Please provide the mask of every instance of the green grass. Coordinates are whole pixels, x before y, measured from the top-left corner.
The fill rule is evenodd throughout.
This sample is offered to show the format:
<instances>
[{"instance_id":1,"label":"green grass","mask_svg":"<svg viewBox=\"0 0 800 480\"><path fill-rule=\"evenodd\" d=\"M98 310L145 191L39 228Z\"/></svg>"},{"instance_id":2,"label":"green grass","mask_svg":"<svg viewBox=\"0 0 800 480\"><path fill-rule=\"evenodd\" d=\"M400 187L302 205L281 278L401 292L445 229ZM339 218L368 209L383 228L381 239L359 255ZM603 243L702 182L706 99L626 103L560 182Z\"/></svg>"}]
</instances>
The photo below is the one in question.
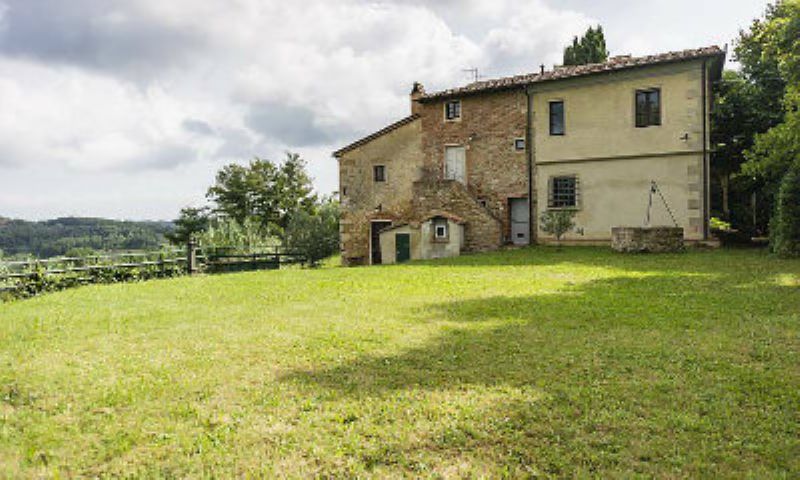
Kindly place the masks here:
<instances>
[{"instance_id":1,"label":"green grass","mask_svg":"<svg viewBox=\"0 0 800 480\"><path fill-rule=\"evenodd\" d=\"M153 281L147 283L88 287L0 306L0 477L78 476L203 477L255 476L398 477L598 476L798 478L800 468L800 261L781 261L756 251L720 251L667 255L625 256L594 248L533 248L424 263L370 268L273 271Z\"/></svg>"}]
</instances>

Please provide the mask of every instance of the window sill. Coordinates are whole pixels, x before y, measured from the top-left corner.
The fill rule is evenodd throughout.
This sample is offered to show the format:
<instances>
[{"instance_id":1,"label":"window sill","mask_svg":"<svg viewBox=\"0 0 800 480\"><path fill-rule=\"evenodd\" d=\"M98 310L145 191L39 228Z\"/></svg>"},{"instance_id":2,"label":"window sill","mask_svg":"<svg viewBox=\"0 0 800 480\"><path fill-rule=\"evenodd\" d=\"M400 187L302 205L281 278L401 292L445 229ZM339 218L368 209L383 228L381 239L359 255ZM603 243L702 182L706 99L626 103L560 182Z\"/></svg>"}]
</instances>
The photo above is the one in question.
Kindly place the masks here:
<instances>
[{"instance_id":1,"label":"window sill","mask_svg":"<svg viewBox=\"0 0 800 480\"><path fill-rule=\"evenodd\" d=\"M559 207L549 206L548 205L547 210L569 211L574 211L576 212L581 210L581 208L576 206L564 207Z\"/></svg>"}]
</instances>

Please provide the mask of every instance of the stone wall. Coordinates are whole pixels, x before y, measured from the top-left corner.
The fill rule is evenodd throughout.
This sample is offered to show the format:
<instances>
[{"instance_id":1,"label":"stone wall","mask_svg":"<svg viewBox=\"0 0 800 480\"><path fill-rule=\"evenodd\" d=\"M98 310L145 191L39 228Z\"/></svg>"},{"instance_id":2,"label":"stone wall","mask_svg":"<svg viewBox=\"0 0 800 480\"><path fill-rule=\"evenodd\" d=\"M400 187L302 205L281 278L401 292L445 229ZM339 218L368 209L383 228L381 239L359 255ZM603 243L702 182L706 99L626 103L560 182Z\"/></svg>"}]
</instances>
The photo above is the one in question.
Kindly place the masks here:
<instances>
[{"instance_id":1,"label":"stone wall","mask_svg":"<svg viewBox=\"0 0 800 480\"><path fill-rule=\"evenodd\" d=\"M646 253L675 252L684 250L684 233L683 228L677 227L612 227L612 248L617 251L628 253Z\"/></svg>"},{"instance_id":2,"label":"stone wall","mask_svg":"<svg viewBox=\"0 0 800 480\"><path fill-rule=\"evenodd\" d=\"M341 251L343 264L348 265L368 264L370 253L370 222L374 220L385 220L397 223L411 217L412 185L422 176L422 156L420 146L420 121L416 120L400 127L355 149L345 152L338 158L342 209L340 228ZM374 165L383 165L386 170L386 182L375 182L373 176Z\"/></svg>"},{"instance_id":3,"label":"stone wall","mask_svg":"<svg viewBox=\"0 0 800 480\"><path fill-rule=\"evenodd\" d=\"M487 251L499 248L503 242L503 226L501 221L493 215L490 209L483 207L461 183L453 180L426 179L414 182L413 189L414 194L412 204L413 215L420 217L435 211L446 211L465 220L464 229L464 251L468 252Z\"/></svg>"}]
</instances>

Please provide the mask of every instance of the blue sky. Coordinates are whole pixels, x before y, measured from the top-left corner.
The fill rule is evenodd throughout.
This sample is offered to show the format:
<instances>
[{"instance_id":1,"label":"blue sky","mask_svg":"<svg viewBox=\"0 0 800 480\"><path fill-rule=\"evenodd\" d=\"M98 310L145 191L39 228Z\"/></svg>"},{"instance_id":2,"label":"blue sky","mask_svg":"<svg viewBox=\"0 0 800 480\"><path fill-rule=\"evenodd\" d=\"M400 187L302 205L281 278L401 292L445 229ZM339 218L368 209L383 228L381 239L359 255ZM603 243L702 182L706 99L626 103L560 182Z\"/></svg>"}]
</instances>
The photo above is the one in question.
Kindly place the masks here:
<instances>
[{"instance_id":1,"label":"blue sky","mask_svg":"<svg viewBox=\"0 0 800 480\"><path fill-rule=\"evenodd\" d=\"M728 43L766 9L766 2L736 0L722 1L450 0L362 1L296 0L292 2L257 0L0 0L0 216L34 219L73 215L134 219L171 219L182 206L203 204L204 193L219 166L257 156L280 161L286 151L296 151L308 160L318 191L326 193L337 189L336 164L329 154L340 146L408 114L408 93L413 82L420 81L430 90L466 83L465 69L476 67L487 77L532 71L559 62L563 46L591 25L603 24L611 54L645 54Z\"/></svg>"}]
</instances>

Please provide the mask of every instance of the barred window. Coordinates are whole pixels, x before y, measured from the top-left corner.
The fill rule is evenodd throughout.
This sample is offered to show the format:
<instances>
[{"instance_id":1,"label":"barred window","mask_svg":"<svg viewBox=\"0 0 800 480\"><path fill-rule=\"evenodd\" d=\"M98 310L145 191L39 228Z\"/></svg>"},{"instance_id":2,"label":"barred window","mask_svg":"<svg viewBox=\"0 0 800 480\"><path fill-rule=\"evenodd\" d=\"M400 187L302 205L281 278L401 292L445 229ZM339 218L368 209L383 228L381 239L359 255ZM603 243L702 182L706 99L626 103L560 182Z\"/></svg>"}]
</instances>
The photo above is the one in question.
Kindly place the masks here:
<instances>
[{"instance_id":1,"label":"barred window","mask_svg":"<svg viewBox=\"0 0 800 480\"><path fill-rule=\"evenodd\" d=\"M455 120L461 118L461 104L460 100L455 100L446 102L445 107L445 116L446 120Z\"/></svg>"},{"instance_id":2,"label":"barred window","mask_svg":"<svg viewBox=\"0 0 800 480\"><path fill-rule=\"evenodd\" d=\"M661 120L660 89L655 88L646 90L637 90L635 99L636 107L635 119L637 128L661 125Z\"/></svg>"},{"instance_id":3,"label":"barred window","mask_svg":"<svg viewBox=\"0 0 800 480\"><path fill-rule=\"evenodd\" d=\"M548 196L548 208L577 208L579 204L579 184L577 176L572 175L570 176L563 176L551 177L549 181Z\"/></svg>"}]
</instances>

